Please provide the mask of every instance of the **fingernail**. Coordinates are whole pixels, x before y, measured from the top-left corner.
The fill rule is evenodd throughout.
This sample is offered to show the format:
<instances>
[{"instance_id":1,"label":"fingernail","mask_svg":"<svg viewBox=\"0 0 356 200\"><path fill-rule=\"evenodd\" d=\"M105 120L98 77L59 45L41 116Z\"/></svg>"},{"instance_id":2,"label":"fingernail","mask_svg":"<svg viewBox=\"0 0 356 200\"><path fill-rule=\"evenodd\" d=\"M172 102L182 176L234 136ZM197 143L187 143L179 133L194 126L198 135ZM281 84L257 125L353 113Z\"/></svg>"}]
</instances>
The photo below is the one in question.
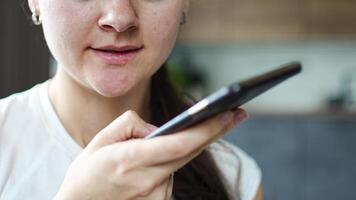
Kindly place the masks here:
<instances>
[{"instance_id":1,"label":"fingernail","mask_svg":"<svg viewBox=\"0 0 356 200\"><path fill-rule=\"evenodd\" d=\"M234 118L234 113L229 111L220 116L220 122L225 125L230 123Z\"/></svg>"},{"instance_id":2,"label":"fingernail","mask_svg":"<svg viewBox=\"0 0 356 200\"><path fill-rule=\"evenodd\" d=\"M235 124L239 124L248 119L248 114L244 111L243 111L239 110L241 111L236 111L234 114L234 120Z\"/></svg>"}]
</instances>

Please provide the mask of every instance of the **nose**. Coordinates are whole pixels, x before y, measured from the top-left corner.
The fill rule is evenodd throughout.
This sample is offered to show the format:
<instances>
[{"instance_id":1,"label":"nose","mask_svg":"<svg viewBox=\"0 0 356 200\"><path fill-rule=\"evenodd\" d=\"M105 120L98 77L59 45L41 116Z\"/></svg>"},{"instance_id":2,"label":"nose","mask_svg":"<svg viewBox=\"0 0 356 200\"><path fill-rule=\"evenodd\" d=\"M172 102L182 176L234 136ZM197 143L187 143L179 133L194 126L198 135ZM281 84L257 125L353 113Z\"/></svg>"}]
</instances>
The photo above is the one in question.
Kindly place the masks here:
<instances>
[{"instance_id":1,"label":"nose","mask_svg":"<svg viewBox=\"0 0 356 200\"><path fill-rule=\"evenodd\" d=\"M135 9L132 5L130 0L108 0L110 1L105 1L105 5L103 13L98 21L98 24L101 29L108 32L116 31L117 32L124 32L129 30L136 29L138 24L137 19L137 15ZM107 3L107 2L111 2L112 3Z\"/></svg>"}]
</instances>

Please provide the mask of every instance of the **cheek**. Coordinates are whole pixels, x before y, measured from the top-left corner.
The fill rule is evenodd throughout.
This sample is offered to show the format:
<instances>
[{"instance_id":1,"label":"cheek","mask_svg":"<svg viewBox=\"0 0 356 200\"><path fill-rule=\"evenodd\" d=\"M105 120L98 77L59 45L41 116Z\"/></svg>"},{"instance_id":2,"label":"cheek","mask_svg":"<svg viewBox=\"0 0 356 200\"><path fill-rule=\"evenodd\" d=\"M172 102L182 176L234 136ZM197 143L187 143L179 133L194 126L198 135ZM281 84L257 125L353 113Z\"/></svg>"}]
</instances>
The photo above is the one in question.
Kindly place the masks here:
<instances>
[{"instance_id":1,"label":"cheek","mask_svg":"<svg viewBox=\"0 0 356 200\"><path fill-rule=\"evenodd\" d=\"M161 45L165 45L170 46L175 42L178 32L180 15L177 13L174 14L170 13L165 13L167 14L162 17L158 18L158 20L157 21L152 23L153 27L153 36L155 36L157 40L159 40Z\"/></svg>"},{"instance_id":2,"label":"cheek","mask_svg":"<svg viewBox=\"0 0 356 200\"><path fill-rule=\"evenodd\" d=\"M90 29L89 27L90 15L88 15L88 6L79 9L83 12L78 12L78 5L70 2L72 1L54 0L47 0L45 1L41 1L40 8L42 12L41 14L43 19L43 29L47 43L53 55L59 62L63 62L71 66L75 60L74 58L78 56L79 51L78 50L84 46L80 42L85 37ZM57 1L63 1L60 3Z\"/></svg>"},{"instance_id":3,"label":"cheek","mask_svg":"<svg viewBox=\"0 0 356 200\"><path fill-rule=\"evenodd\" d=\"M145 43L149 44L151 48L151 54L157 58L158 65L160 65L166 60L170 53L175 43L177 36L179 27L180 19L180 15L177 11L173 12L159 13L160 17L148 17L149 19L153 19L155 20L146 21L143 26ZM156 15L155 13L151 15Z\"/></svg>"}]
</instances>

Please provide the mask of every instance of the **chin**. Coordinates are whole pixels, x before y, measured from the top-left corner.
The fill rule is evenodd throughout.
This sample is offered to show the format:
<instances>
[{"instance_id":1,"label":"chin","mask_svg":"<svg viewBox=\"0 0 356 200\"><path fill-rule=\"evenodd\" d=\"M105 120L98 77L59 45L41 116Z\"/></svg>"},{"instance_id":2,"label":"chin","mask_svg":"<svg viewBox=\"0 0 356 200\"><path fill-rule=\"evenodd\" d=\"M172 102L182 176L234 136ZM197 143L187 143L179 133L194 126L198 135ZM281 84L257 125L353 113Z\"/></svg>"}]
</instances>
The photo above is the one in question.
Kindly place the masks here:
<instances>
[{"instance_id":1,"label":"chin","mask_svg":"<svg viewBox=\"0 0 356 200\"><path fill-rule=\"evenodd\" d=\"M90 73L90 77L88 75L87 82L90 88L92 88L95 92L104 97L112 98L117 97L121 97L127 95L137 84L137 77L133 75L131 74L133 73L126 73L123 71L117 70L105 70L103 74L103 71L95 71L95 73Z\"/></svg>"},{"instance_id":2,"label":"chin","mask_svg":"<svg viewBox=\"0 0 356 200\"><path fill-rule=\"evenodd\" d=\"M132 89L134 85L129 81L120 81L116 80L114 81L106 80L102 80L100 81L91 81L91 83L89 83L90 86L95 92L104 97L110 98L121 97L127 95Z\"/></svg>"},{"instance_id":3,"label":"chin","mask_svg":"<svg viewBox=\"0 0 356 200\"><path fill-rule=\"evenodd\" d=\"M94 88L96 92L100 94L101 96L109 98L121 97L127 95L129 92L131 87L128 87L128 85L120 84L122 85L115 85L112 84L108 85L101 85Z\"/></svg>"}]
</instances>

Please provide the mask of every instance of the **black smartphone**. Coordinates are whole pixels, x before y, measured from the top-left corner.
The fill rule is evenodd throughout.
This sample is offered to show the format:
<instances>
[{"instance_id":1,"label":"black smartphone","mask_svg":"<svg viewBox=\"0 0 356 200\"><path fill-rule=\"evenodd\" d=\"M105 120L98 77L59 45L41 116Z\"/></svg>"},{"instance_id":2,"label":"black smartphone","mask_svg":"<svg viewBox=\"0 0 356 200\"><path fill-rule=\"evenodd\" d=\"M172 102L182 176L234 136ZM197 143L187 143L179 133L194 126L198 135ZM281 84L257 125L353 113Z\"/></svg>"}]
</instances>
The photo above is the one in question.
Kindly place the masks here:
<instances>
[{"instance_id":1,"label":"black smartphone","mask_svg":"<svg viewBox=\"0 0 356 200\"><path fill-rule=\"evenodd\" d=\"M301 72L302 67L300 62L294 62L283 65L279 68L261 75L242 81L233 83L227 86L222 88L203 99L188 109L166 123L144 138L148 139L162 135L171 134L196 124L202 121L225 111L235 109L271 88L287 79Z\"/></svg>"}]
</instances>

